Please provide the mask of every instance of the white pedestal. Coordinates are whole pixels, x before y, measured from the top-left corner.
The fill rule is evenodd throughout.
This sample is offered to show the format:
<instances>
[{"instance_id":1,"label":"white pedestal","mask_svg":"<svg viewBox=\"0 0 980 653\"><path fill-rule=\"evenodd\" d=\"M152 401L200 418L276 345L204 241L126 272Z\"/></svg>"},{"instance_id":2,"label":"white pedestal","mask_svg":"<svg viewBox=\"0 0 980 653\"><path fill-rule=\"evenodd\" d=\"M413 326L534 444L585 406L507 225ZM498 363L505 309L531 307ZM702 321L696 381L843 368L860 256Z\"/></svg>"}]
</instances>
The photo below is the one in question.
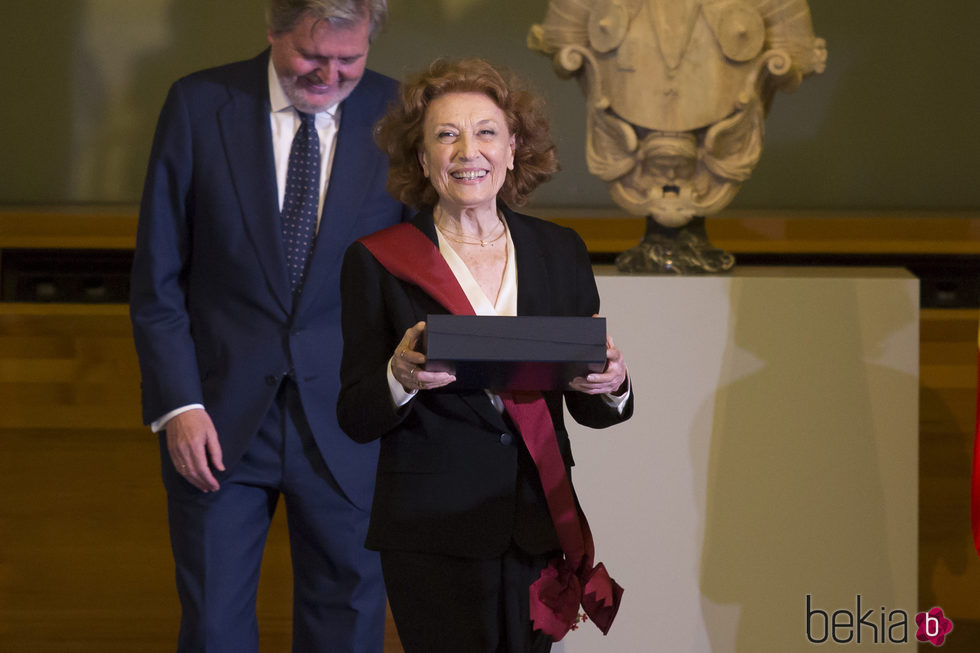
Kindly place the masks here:
<instances>
[{"instance_id":1,"label":"white pedestal","mask_svg":"<svg viewBox=\"0 0 980 653\"><path fill-rule=\"evenodd\" d=\"M830 269L740 269L733 276L672 277L599 274L598 284L611 335L626 356L636 392L636 411L631 421L603 432L573 425L574 483L594 531L598 556L625 589L623 606L607 638L590 624L570 633L555 650L621 653L785 653L813 651L807 632L806 600L832 618L835 611L851 612L854 626L829 632L818 614L810 620L811 638L852 636L846 651L893 642L905 633L888 627L907 615L909 644L887 646L889 651L915 651L915 612L932 606L916 606L917 550L918 281L904 270ZM877 631L856 621L869 610Z\"/></svg>"}]
</instances>

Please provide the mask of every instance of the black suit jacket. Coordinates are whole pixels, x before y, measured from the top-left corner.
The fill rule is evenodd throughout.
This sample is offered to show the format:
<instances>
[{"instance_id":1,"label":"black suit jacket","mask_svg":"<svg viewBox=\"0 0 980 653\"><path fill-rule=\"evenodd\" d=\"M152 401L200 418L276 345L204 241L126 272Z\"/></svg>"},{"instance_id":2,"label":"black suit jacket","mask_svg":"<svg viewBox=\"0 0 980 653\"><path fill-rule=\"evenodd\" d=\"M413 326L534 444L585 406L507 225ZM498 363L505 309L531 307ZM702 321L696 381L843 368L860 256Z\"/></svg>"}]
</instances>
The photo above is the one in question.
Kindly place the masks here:
<instances>
[{"instance_id":1,"label":"black suit jacket","mask_svg":"<svg viewBox=\"0 0 980 653\"><path fill-rule=\"evenodd\" d=\"M387 362L407 329L428 315L447 311L417 287L397 279L385 270L361 243L353 243L346 255L341 276L344 344L338 414L340 426L359 442L381 441L377 483L367 544L369 548L423 551L470 557L490 557L502 553L513 539L530 554L558 549L558 543L534 464L509 419L496 411L484 391L455 391L451 385L435 391L421 391L400 411L393 408L386 376ZM599 300L586 248L575 231L504 209L515 247L518 282L518 315L591 316L599 311ZM568 470L573 463L562 411L563 398L576 421L598 429L628 419L632 412L632 396L621 415L598 397L570 391L544 393ZM434 243L438 241L430 213L422 213L412 220Z\"/></svg>"},{"instance_id":2,"label":"black suit jacket","mask_svg":"<svg viewBox=\"0 0 980 653\"><path fill-rule=\"evenodd\" d=\"M295 303L290 290L283 251L271 133L267 50L253 59L195 73L173 84L159 119L142 200L132 281L131 314L142 375L143 416L147 423L182 405L202 403L213 419L228 468L239 459L266 414L286 373L295 379L310 428L328 466L350 500L366 509L371 501L378 446L355 445L337 426L335 409L341 352L339 273L344 251L354 239L402 220L405 208L386 193L387 159L372 141L372 126L398 91L396 82L369 70L343 104L326 200L301 297Z\"/></svg>"}]
</instances>

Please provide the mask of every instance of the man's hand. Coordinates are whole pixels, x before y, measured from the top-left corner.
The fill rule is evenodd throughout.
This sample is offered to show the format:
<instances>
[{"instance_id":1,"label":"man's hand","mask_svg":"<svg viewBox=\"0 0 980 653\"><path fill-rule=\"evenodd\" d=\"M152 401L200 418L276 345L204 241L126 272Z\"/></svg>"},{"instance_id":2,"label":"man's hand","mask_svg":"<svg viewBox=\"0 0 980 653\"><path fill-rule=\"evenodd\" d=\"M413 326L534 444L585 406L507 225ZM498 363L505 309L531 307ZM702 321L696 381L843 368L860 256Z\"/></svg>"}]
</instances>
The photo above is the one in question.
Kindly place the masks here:
<instances>
[{"instance_id":1,"label":"man's hand","mask_svg":"<svg viewBox=\"0 0 980 653\"><path fill-rule=\"evenodd\" d=\"M224 471L221 449L215 428L207 412L201 409L193 409L177 415L165 424L168 451L178 473L202 492L213 492L218 490L220 486L212 473L209 463L217 470Z\"/></svg>"}]
</instances>

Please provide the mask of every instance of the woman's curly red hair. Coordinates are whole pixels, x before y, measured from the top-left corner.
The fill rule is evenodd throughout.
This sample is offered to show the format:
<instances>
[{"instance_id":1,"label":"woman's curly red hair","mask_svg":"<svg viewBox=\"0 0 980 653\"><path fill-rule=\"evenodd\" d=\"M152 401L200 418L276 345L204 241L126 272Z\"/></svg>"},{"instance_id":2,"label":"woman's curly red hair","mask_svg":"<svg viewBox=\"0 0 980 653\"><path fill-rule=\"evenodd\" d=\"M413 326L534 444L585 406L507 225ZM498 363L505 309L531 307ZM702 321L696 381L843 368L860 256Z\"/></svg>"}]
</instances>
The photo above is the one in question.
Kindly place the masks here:
<instances>
[{"instance_id":1,"label":"woman's curly red hair","mask_svg":"<svg viewBox=\"0 0 980 653\"><path fill-rule=\"evenodd\" d=\"M556 147L551 140L542 100L528 90L526 84L509 70L497 67L479 58L452 60L439 58L424 71L410 78L402 85L400 100L393 104L376 126L375 140L390 158L387 191L402 203L421 209L432 209L439 199L434 188L424 174L417 155L422 145L425 114L429 104L436 98L449 93L475 92L484 94L494 101L506 117L509 130L516 138L514 169L508 170L499 196L507 206L518 207L526 204L532 192L558 170Z\"/></svg>"}]
</instances>

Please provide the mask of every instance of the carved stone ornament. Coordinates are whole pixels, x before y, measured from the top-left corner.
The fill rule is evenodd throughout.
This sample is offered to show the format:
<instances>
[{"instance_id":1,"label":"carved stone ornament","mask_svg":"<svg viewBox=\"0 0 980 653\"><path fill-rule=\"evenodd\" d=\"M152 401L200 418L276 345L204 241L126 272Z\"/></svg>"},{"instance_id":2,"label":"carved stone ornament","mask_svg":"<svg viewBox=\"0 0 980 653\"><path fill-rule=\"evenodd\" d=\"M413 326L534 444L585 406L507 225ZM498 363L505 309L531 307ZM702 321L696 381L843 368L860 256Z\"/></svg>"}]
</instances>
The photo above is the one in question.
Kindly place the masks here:
<instances>
[{"instance_id":1,"label":"carved stone ornament","mask_svg":"<svg viewBox=\"0 0 980 653\"><path fill-rule=\"evenodd\" d=\"M733 255L710 247L702 219L691 225L692 218L714 215L730 203L759 160L762 149L765 115L777 90L794 90L807 75L824 72L826 60L825 41L814 36L806 0L550 0L544 21L531 27L528 46L551 57L558 76L578 78L586 98L586 158L590 172L608 183L612 199L631 214L648 216L646 235L638 246L619 255L616 266L627 272L719 272L733 267Z\"/></svg>"}]
</instances>

